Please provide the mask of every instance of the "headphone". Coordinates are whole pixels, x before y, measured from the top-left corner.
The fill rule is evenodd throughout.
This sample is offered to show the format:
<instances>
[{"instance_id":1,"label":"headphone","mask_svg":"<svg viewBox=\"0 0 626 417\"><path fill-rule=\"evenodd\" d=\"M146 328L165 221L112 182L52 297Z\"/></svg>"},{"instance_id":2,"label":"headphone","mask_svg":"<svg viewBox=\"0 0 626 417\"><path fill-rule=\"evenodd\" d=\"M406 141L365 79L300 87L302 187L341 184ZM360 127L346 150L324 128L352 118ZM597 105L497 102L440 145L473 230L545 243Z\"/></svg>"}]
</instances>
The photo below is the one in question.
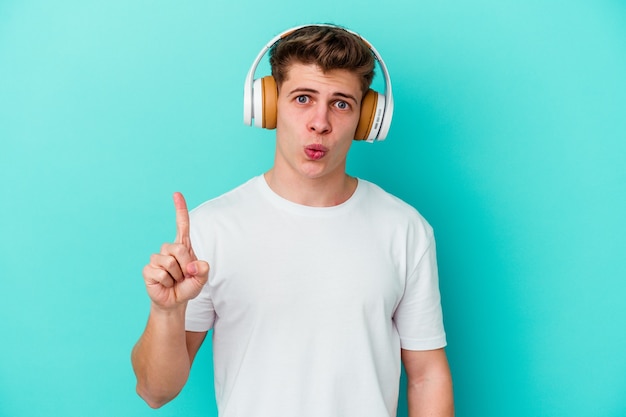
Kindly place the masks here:
<instances>
[{"instance_id":1,"label":"headphone","mask_svg":"<svg viewBox=\"0 0 626 417\"><path fill-rule=\"evenodd\" d=\"M254 126L270 129L275 129L277 121L277 107L278 91L276 83L272 76L267 76L254 80L254 74L264 55L278 42L300 28L311 26L339 27L334 25L323 24L297 26L283 32L275 37L266 44L255 59L246 77L244 88L244 121L246 125L252 126L254 118ZM365 39L358 34L344 28L340 28L360 38L369 48L378 62L384 76L385 84L384 95L371 89L367 91L362 100L360 118L355 134L355 140L364 140L368 142L381 141L385 139L388 133L392 118L394 105L390 77L382 58L375 48Z\"/></svg>"}]
</instances>

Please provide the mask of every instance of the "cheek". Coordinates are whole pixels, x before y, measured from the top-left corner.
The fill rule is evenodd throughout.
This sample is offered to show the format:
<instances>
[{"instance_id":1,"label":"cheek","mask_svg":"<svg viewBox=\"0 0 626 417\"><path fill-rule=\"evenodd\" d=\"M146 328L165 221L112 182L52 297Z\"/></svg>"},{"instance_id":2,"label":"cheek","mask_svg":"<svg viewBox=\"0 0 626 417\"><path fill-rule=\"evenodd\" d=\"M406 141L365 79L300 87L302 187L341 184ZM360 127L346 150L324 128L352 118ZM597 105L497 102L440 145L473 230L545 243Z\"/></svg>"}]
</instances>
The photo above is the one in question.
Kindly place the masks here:
<instances>
[{"instance_id":1,"label":"cheek","mask_svg":"<svg viewBox=\"0 0 626 417\"><path fill-rule=\"evenodd\" d=\"M343 155L345 156L348 152L353 142L354 132L351 133L353 134L347 134L337 145L337 149L339 150L338 154Z\"/></svg>"},{"instance_id":2,"label":"cheek","mask_svg":"<svg viewBox=\"0 0 626 417\"><path fill-rule=\"evenodd\" d=\"M360 115L357 115L357 116L346 122L343 126L344 131L344 135L350 137L350 139L354 139L355 134L357 129L360 117ZM352 142L351 140L348 145L348 148Z\"/></svg>"},{"instance_id":3,"label":"cheek","mask_svg":"<svg viewBox=\"0 0 626 417\"><path fill-rule=\"evenodd\" d=\"M277 110L277 128L288 129L293 129L296 124L295 121L299 119L296 114L287 106L279 106Z\"/></svg>"}]
</instances>

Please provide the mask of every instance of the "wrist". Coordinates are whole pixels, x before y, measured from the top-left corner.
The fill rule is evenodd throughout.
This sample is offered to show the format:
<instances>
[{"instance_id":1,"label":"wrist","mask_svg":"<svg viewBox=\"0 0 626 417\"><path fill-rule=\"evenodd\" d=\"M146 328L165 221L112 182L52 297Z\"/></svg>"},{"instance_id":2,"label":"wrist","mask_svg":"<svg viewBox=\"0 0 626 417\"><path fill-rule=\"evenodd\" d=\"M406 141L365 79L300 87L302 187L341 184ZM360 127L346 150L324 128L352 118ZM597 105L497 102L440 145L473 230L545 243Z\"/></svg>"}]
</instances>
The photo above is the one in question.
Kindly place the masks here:
<instances>
[{"instance_id":1,"label":"wrist","mask_svg":"<svg viewBox=\"0 0 626 417\"><path fill-rule=\"evenodd\" d=\"M187 302L185 302L171 306L165 307L158 304L153 301L151 303L150 314L153 315L163 317L171 317L173 318L184 317L186 312Z\"/></svg>"}]
</instances>

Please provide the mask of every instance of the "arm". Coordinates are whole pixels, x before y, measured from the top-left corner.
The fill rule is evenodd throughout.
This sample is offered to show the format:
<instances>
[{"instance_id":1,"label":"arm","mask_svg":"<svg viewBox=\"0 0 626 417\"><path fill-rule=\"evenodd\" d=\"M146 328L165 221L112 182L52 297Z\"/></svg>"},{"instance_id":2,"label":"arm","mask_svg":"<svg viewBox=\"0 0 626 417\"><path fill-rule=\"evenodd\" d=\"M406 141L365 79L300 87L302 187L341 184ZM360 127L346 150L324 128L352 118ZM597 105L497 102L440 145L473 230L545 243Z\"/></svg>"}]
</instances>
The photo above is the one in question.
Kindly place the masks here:
<instances>
[{"instance_id":1,"label":"arm","mask_svg":"<svg viewBox=\"0 0 626 417\"><path fill-rule=\"evenodd\" d=\"M444 348L427 351L416 351L402 350L402 360L407 376L407 392L409 417L454 417L452 379Z\"/></svg>"},{"instance_id":2,"label":"arm","mask_svg":"<svg viewBox=\"0 0 626 417\"><path fill-rule=\"evenodd\" d=\"M143 270L144 279L151 304L149 319L144 332L132 351L131 360L137 379L137 393L153 408L160 407L175 397L183 387L188 378L192 362L207 333L185 332L185 313L188 300L197 296L208 279L209 264L197 259L191 245L189 235L189 219L186 204L182 195L177 193L174 197L176 209L177 236L174 243L163 245L160 252L151 256L150 262Z\"/></svg>"},{"instance_id":3,"label":"arm","mask_svg":"<svg viewBox=\"0 0 626 417\"><path fill-rule=\"evenodd\" d=\"M132 351L131 358L137 381L136 389L139 396L143 398L150 407L157 408L172 400L182 389L188 378L193 360L206 336L207 332L185 332L184 327L184 311L162 312L153 306L144 332Z\"/></svg>"}]
</instances>

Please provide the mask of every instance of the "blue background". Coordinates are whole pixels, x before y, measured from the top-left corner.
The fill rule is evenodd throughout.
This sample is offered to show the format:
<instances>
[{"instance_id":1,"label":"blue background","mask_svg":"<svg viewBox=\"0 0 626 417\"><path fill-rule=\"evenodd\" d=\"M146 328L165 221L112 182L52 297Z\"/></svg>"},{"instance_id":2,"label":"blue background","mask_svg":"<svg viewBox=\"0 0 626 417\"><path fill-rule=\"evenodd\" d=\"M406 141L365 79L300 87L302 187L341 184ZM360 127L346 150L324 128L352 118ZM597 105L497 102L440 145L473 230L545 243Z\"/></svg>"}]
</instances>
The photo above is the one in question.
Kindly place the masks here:
<instances>
[{"instance_id":1,"label":"blue background","mask_svg":"<svg viewBox=\"0 0 626 417\"><path fill-rule=\"evenodd\" d=\"M260 48L279 31L298 24L326 22L342 24L364 35L379 50L391 72L397 108L388 141L375 144L355 143L349 162L349 173L373 181L417 207L434 226L438 242L442 292L458 417L596 416L626 416L626 32L626 4L622 1L347 1L321 0L311 3L270 0L263 2L156 1L0 0L0 416L215 416L209 343L202 348L187 386L175 401L153 412L135 394L129 353L144 327L149 305L140 273L150 254L175 235L171 193L181 190L192 207L270 168L273 155L273 133L242 125L242 93L244 76Z\"/></svg>"}]
</instances>

